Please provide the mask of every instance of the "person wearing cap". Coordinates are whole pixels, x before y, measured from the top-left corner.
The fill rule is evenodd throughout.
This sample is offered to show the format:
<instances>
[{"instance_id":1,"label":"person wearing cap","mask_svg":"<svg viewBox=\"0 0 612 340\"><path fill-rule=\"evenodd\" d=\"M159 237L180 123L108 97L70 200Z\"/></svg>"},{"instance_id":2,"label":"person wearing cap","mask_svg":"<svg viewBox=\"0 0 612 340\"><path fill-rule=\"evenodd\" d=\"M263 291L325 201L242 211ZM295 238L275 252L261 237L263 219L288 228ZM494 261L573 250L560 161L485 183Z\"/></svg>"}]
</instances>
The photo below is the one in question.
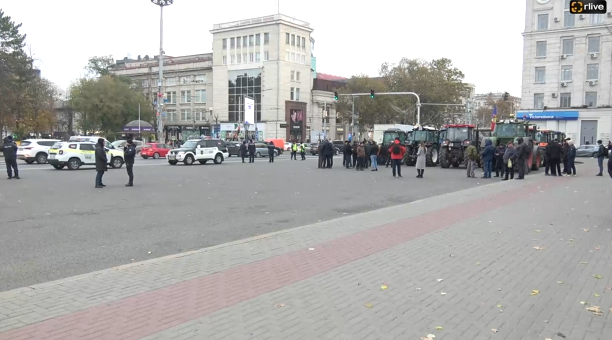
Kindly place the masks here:
<instances>
[{"instance_id":1,"label":"person wearing cap","mask_svg":"<svg viewBox=\"0 0 612 340\"><path fill-rule=\"evenodd\" d=\"M8 177L7 179L20 179L19 174L17 163L17 152L18 148L13 140L11 135L3 139L4 144L2 146L2 150L5 160Z\"/></svg>"},{"instance_id":2,"label":"person wearing cap","mask_svg":"<svg viewBox=\"0 0 612 340\"><path fill-rule=\"evenodd\" d=\"M97 171L96 177L95 188L103 188L107 186L102 183L103 174L107 171L107 158L104 145L104 138L99 138L95 148L95 157L96 173Z\"/></svg>"},{"instance_id":3,"label":"person wearing cap","mask_svg":"<svg viewBox=\"0 0 612 340\"><path fill-rule=\"evenodd\" d=\"M125 187L133 187L133 181L134 177L133 172L133 167L135 159L136 153L136 147L132 139L128 139L126 145L124 149L124 155L126 167L127 172L129 180Z\"/></svg>"}]
</instances>

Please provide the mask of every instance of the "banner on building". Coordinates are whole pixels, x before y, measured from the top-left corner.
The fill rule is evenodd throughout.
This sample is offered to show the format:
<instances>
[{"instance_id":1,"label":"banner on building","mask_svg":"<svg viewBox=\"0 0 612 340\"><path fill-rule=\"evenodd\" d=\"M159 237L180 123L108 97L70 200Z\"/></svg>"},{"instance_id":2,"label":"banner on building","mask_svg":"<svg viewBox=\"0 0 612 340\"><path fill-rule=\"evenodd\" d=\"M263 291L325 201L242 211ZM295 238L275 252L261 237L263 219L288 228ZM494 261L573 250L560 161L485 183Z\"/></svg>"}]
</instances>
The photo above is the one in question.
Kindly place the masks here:
<instances>
[{"instance_id":1,"label":"banner on building","mask_svg":"<svg viewBox=\"0 0 612 340\"><path fill-rule=\"evenodd\" d=\"M252 124L256 123L255 120L255 107L254 100L250 98L246 97L244 99L244 108L245 116L244 114L245 119L244 123Z\"/></svg>"}]
</instances>

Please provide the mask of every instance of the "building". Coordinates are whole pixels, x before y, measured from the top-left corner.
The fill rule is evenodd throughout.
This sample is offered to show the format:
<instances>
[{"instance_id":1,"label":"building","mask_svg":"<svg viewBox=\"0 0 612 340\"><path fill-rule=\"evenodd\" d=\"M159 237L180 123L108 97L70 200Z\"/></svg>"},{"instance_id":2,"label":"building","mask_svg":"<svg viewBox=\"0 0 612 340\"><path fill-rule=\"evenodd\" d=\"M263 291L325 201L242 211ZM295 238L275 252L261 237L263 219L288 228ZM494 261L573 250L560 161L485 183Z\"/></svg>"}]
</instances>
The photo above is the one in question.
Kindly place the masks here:
<instances>
[{"instance_id":1,"label":"building","mask_svg":"<svg viewBox=\"0 0 612 340\"><path fill-rule=\"evenodd\" d=\"M517 113L517 117L525 117L538 123L539 127L563 131L578 144L593 143L600 139L606 141L610 139L612 128L612 41L608 27L612 22L612 14L571 14L570 9L570 0L527 0L524 36L522 94L521 110Z\"/></svg>"},{"instance_id":2,"label":"building","mask_svg":"<svg viewBox=\"0 0 612 340\"><path fill-rule=\"evenodd\" d=\"M312 85L312 99L308 133L310 140L315 141L327 138L331 140L337 140L339 139L346 140L350 131L350 122L344 122L340 121L336 110L334 95L334 91L347 85L348 78L338 77L320 73L317 73Z\"/></svg>"},{"instance_id":3,"label":"building","mask_svg":"<svg viewBox=\"0 0 612 340\"><path fill-rule=\"evenodd\" d=\"M212 66L213 60L212 53L176 57L164 56L164 77L162 89L164 103L162 117L165 134L165 140L184 140L212 134L215 123L222 120L213 110L209 94L213 92ZM146 97L155 105L158 91L159 65L158 57L138 56L137 60L126 58L117 61L112 71L116 75L128 77L134 80L135 85L141 87Z\"/></svg>"},{"instance_id":4,"label":"building","mask_svg":"<svg viewBox=\"0 0 612 340\"><path fill-rule=\"evenodd\" d=\"M490 106L489 102L494 101L502 100L504 93L502 92L494 92L496 93L490 92L492 93L474 94L472 99L476 110L481 107L486 107ZM516 109L521 108L521 98L509 95L507 101L511 101Z\"/></svg>"},{"instance_id":5,"label":"building","mask_svg":"<svg viewBox=\"0 0 612 340\"><path fill-rule=\"evenodd\" d=\"M213 112L221 121L230 123L221 128L221 134L236 133L249 129L249 135L256 131L259 137L306 141L309 118L313 77L311 68L313 63L311 34L313 30L309 23L281 14L214 25L211 31L213 35L213 67L214 89L212 101ZM254 99L254 121L245 126L245 98ZM232 128L236 131L224 131L223 128Z\"/></svg>"}]
</instances>

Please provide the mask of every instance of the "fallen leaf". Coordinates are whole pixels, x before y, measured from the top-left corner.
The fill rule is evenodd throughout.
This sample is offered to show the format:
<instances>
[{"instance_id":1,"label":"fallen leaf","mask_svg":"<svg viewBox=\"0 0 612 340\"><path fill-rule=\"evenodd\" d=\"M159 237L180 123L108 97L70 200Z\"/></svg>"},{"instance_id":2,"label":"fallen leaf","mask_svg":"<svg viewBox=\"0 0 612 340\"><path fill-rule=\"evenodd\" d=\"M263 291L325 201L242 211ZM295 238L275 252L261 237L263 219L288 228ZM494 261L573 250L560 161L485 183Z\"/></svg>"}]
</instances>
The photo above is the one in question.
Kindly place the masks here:
<instances>
[{"instance_id":1,"label":"fallen leaf","mask_svg":"<svg viewBox=\"0 0 612 340\"><path fill-rule=\"evenodd\" d=\"M499 331L496 329L491 329L491 331L495 334Z\"/></svg>"},{"instance_id":2,"label":"fallen leaf","mask_svg":"<svg viewBox=\"0 0 612 340\"><path fill-rule=\"evenodd\" d=\"M499 305L498 303L497 308L502 308L503 307L500 303Z\"/></svg>"},{"instance_id":3,"label":"fallen leaf","mask_svg":"<svg viewBox=\"0 0 612 340\"><path fill-rule=\"evenodd\" d=\"M151 254L152 252L153 251L149 251L148 254Z\"/></svg>"},{"instance_id":4,"label":"fallen leaf","mask_svg":"<svg viewBox=\"0 0 612 340\"><path fill-rule=\"evenodd\" d=\"M482 263L480 262L476 262L476 265L480 265Z\"/></svg>"},{"instance_id":5,"label":"fallen leaf","mask_svg":"<svg viewBox=\"0 0 612 340\"><path fill-rule=\"evenodd\" d=\"M447 295L447 293L443 292L441 292L441 295Z\"/></svg>"},{"instance_id":6,"label":"fallen leaf","mask_svg":"<svg viewBox=\"0 0 612 340\"><path fill-rule=\"evenodd\" d=\"M596 246L595 249L596 250L600 250L600 246Z\"/></svg>"},{"instance_id":7,"label":"fallen leaf","mask_svg":"<svg viewBox=\"0 0 612 340\"><path fill-rule=\"evenodd\" d=\"M556 335L563 338L567 338L566 337L563 333L559 332L557 332Z\"/></svg>"},{"instance_id":8,"label":"fallen leaf","mask_svg":"<svg viewBox=\"0 0 612 340\"><path fill-rule=\"evenodd\" d=\"M542 231L540 230L535 230L536 233L540 233Z\"/></svg>"},{"instance_id":9,"label":"fallen leaf","mask_svg":"<svg viewBox=\"0 0 612 340\"><path fill-rule=\"evenodd\" d=\"M602 279L602 276L600 275L594 275L593 277L597 279Z\"/></svg>"},{"instance_id":10,"label":"fallen leaf","mask_svg":"<svg viewBox=\"0 0 612 340\"><path fill-rule=\"evenodd\" d=\"M421 290L421 288L417 288L414 290L419 291Z\"/></svg>"},{"instance_id":11,"label":"fallen leaf","mask_svg":"<svg viewBox=\"0 0 612 340\"><path fill-rule=\"evenodd\" d=\"M534 249L539 250L544 250L547 248L543 247L535 246L537 247L533 247Z\"/></svg>"},{"instance_id":12,"label":"fallen leaf","mask_svg":"<svg viewBox=\"0 0 612 340\"><path fill-rule=\"evenodd\" d=\"M370 303L367 303L363 305L368 308L372 308L374 306Z\"/></svg>"},{"instance_id":13,"label":"fallen leaf","mask_svg":"<svg viewBox=\"0 0 612 340\"><path fill-rule=\"evenodd\" d=\"M552 338L545 338L545 340L552 340Z\"/></svg>"},{"instance_id":14,"label":"fallen leaf","mask_svg":"<svg viewBox=\"0 0 612 340\"><path fill-rule=\"evenodd\" d=\"M600 295L598 294L594 294L595 297L600 297Z\"/></svg>"},{"instance_id":15,"label":"fallen leaf","mask_svg":"<svg viewBox=\"0 0 612 340\"><path fill-rule=\"evenodd\" d=\"M437 330L441 330L444 328L441 326L436 326L435 329Z\"/></svg>"},{"instance_id":16,"label":"fallen leaf","mask_svg":"<svg viewBox=\"0 0 612 340\"><path fill-rule=\"evenodd\" d=\"M580 262L580 264L586 264L589 262L585 262L584 261Z\"/></svg>"},{"instance_id":17,"label":"fallen leaf","mask_svg":"<svg viewBox=\"0 0 612 340\"><path fill-rule=\"evenodd\" d=\"M437 279L438 282L442 282L444 280L442 279Z\"/></svg>"},{"instance_id":18,"label":"fallen leaf","mask_svg":"<svg viewBox=\"0 0 612 340\"><path fill-rule=\"evenodd\" d=\"M287 305L283 303L278 303L275 305L277 308L284 307Z\"/></svg>"},{"instance_id":19,"label":"fallen leaf","mask_svg":"<svg viewBox=\"0 0 612 340\"><path fill-rule=\"evenodd\" d=\"M532 290L531 295L534 296L540 293L540 291L538 290Z\"/></svg>"},{"instance_id":20,"label":"fallen leaf","mask_svg":"<svg viewBox=\"0 0 612 340\"><path fill-rule=\"evenodd\" d=\"M389 287L386 285L382 285L381 288L383 290L385 290Z\"/></svg>"},{"instance_id":21,"label":"fallen leaf","mask_svg":"<svg viewBox=\"0 0 612 340\"><path fill-rule=\"evenodd\" d=\"M315 248L309 248L309 251L311 251L315 250Z\"/></svg>"},{"instance_id":22,"label":"fallen leaf","mask_svg":"<svg viewBox=\"0 0 612 340\"><path fill-rule=\"evenodd\" d=\"M580 304L585 305L589 303L586 301L580 301Z\"/></svg>"},{"instance_id":23,"label":"fallen leaf","mask_svg":"<svg viewBox=\"0 0 612 340\"><path fill-rule=\"evenodd\" d=\"M601 311L599 306L592 306L587 308L586 307L587 311L591 312L596 316L602 316L603 312Z\"/></svg>"},{"instance_id":24,"label":"fallen leaf","mask_svg":"<svg viewBox=\"0 0 612 340\"><path fill-rule=\"evenodd\" d=\"M562 284L565 282L563 281L557 281L557 284Z\"/></svg>"},{"instance_id":25,"label":"fallen leaf","mask_svg":"<svg viewBox=\"0 0 612 340\"><path fill-rule=\"evenodd\" d=\"M583 228L581 229L585 232L589 232L589 229L585 228Z\"/></svg>"}]
</instances>

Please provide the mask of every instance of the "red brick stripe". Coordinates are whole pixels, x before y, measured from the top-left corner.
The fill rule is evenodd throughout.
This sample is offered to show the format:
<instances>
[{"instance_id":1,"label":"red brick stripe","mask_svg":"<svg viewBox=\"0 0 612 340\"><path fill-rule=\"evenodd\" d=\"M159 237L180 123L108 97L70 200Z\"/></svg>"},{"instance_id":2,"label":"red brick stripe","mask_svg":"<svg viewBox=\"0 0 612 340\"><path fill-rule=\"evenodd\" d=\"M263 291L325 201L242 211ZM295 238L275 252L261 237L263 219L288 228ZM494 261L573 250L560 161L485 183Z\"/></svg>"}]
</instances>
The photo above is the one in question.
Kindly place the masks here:
<instances>
[{"instance_id":1,"label":"red brick stripe","mask_svg":"<svg viewBox=\"0 0 612 340\"><path fill-rule=\"evenodd\" d=\"M529 183L530 187L523 187L458 204L436 211L356 233L313 246L316 251L299 250L252 263L233 267L223 271L133 296L107 304L97 306L9 331L0 334L0 340L43 339L83 340L92 339L132 340L141 338L167 329L319 274L461 222L518 200L541 190L533 183ZM551 181L545 182L553 186Z\"/></svg>"}]
</instances>

